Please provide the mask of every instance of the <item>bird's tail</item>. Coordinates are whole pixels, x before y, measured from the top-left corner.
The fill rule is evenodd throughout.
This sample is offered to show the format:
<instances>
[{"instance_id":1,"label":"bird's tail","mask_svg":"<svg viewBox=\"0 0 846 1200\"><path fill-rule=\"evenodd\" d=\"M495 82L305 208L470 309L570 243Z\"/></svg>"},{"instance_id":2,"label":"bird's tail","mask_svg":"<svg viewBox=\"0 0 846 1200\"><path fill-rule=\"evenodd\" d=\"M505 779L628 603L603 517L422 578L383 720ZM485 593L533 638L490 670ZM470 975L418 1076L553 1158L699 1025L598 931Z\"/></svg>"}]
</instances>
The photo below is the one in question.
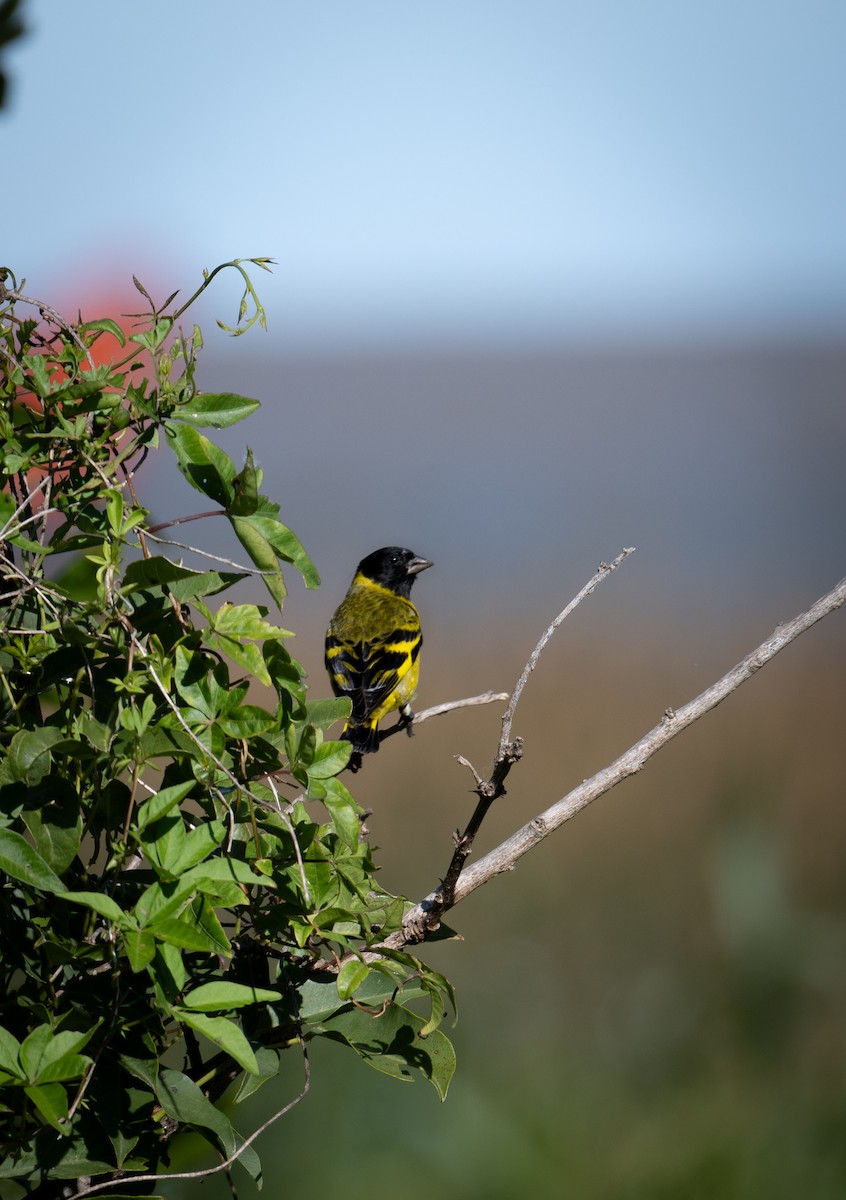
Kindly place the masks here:
<instances>
[{"instance_id":1,"label":"bird's tail","mask_svg":"<svg viewBox=\"0 0 846 1200\"><path fill-rule=\"evenodd\" d=\"M355 751L362 753L374 753L379 750L380 739L376 722L364 725L353 725L347 724L341 734L341 739L350 741Z\"/></svg>"}]
</instances>

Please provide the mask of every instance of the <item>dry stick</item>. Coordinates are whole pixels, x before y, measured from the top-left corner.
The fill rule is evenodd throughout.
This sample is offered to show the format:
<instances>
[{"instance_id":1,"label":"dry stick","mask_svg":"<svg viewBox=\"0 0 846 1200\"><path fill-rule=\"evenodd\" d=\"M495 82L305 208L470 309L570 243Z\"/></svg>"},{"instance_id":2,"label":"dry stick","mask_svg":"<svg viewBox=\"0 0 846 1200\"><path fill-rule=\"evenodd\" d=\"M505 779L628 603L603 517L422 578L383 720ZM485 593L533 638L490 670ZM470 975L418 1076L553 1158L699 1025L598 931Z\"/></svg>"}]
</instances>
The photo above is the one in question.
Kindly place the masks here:
<instances>
[{"instance_id":1,"label":"dry stick","mask_svg":"<svg viewBox=\"0 0 846 1200\"><path fill-rule=\"evenodd\" d=\"M478 695L435 705L414 715L410 723L405 724L401 721L385 730L380 731L380 741L398 732L415 728L431 718L445 714L459 709L483 705L508 699L508 693L488 691Z\"/></svg>"},{"instance_id":2,"label":"dry stick","mask_svg":"<svg viewBox=\"0 0 846 1200\"><path fill-rule=\"evenodd\" d=\"M501 758L505 755L511 736L511 728L515 710L529 676L536 666L541 654L557 628L583 600L593 593L597 586L621 564L627 556L635 552L634 546L623 549L619 555L609 564L601 563L595 575L553 621L545 631L531 655L519 679L502 720L502 729L497 758Z\"/></svg>"},{"instance_id":3,"label":"dry stick","mask_svg":"<svg viewBox=\"0 0 846 1200\"><path fill-rule=\"evenodd\" d=\"M205 512L192 514L181 517L173 518L152 526L144 531L148 534L154 534L177 525L217 516L227 516L226 509L218 509Z\"/></svg>"},{"instance_id":4,"label":"dry stick","mask_svg":"<svg viewBox=\"0 0 846 1200\"><path fill-rule=\"evenodd\" d=\"M441 914L453 905L457 883L481 826L493 802L505 793L504 783L513 765L521 759L523 751L523 738L511 738L511 728L516 707L531 673L535 668L542 652L558 627L583 600L634 551L634 546L624 549L610 564L602 563L593 577L547 627L521 673L502 719L502 732L490 779L484 782L473 765L461 755L456 756L457 761L471 770L475 781L475 791L479 798L477 805L463 833L454 833L454 850L448 869L436 893L437 901L428 911L428 928L437 927Z\"/></svg>"},{"instance_id":5,"label":"dry stick","mask_svg":"<svg viewBox=\"0 0 846 1200\"><path fill-rule=\"evenodd\" d=\"M624 779L638 772L655 753L695 721L715 707L803 632L846 602L846 581L845 577L829 592L792 620L779 625L766 640L710 687L678 710L667 709L661 721L612 764L578 786L460 874L452 898L453 906L496 876L514 869L518 860L552 832ZM395 950L424 939L432 927L440 897L440 887L417 904L405 917L403 929L389 936L382 945Z\"/></svg>"},{"instance_id":6,"label":"dry stick","mask_svg":"<svg viewBox=\"0 0 846 1200\"><path fill-rule=\"evenodd\" d=\"M489 691L479 695L437 705L418 713L414 713L410 719L402 716L393 726L377 731L379 745L397 733L404 732L412 736L416 727L432 717L443 715L458 709L482 705L508 699L508 693L498 693ZM346 767L355 773L361 768L361 753L354 750Z\"/></svg>"},{"instance_id":7,"label":"dry stick","mask_svg":"<svg viewBox=\"0 0 846 1200\"><path fill-rule=\"evenodd\" d=\"M111 1180L91 1186L87 1186L75 1192L69 1200L79 1200L83 1197L107 1190L117 1193L120 1187L146 1182L154 1182L162 1183L178 1179L199 1179L227 1170L259 1136L263 1133L278 1119L290 1111L305 1098L310 1088L310 1064L306 1042L301 1040L303 1055L305 1080L301 1092L283 1107L277 1111L241 1143L231 1155L212 1168L184 1172L161 1174L133 1174L121 1172L116 1173Z\"/></svg>"}]
</instances>

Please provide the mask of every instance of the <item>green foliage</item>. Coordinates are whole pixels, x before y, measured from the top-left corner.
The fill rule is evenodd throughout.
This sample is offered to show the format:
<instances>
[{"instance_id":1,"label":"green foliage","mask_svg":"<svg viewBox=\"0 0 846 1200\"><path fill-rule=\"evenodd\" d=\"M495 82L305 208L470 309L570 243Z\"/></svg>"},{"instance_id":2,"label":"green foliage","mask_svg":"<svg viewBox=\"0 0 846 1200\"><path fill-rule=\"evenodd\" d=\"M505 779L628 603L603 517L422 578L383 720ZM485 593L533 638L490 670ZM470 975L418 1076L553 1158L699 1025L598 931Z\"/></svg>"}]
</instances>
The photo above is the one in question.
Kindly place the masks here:
<instances>
[{"instance_id":1,"label":"green foliage","mask_svg":"<svg viewBox=\"0 0 846 1200\"><path fill-rule=\"evenodd\" d=\"M285 598L284 568L294 567L310 588L320 583L314 565L269 498L250 452L240 470L206 433L249 417L258 402L233 394L202 394L194 383L201 332L183 338L174 323L187 309L156 308L139 283L151 311L129 338L111 318L69 327L56 316L46 327L18 314L19 299L5 272L0 316L2 471L0 498L0 939L4 988L0 997L0 1110L8 1134L0 1174L31 1190L45 1180L157 1171L177 1130L197 1130L225 1158L244 1145L221 1101L238 1081L240 1101L278 1075L283 1049L302 1056L308 1038L325 1037L349 1046L368 1064L399 1079L422 1073L444 1097L454 1068L454 1051L439 1026L452 993L449 982L406 953L364 953L400 924L406 903L378 886L357 803L337 776L349 760L350 744L332 740L327 730L349 712L346 700L308 698L302 671L266 607L224 599L249 569L193 569L167 557L140 494L149 453L170 454L185 478L228 522L276 606ZM243 266L235 262L246 283L239 324L263 323L263 312ZM251 1144L237 1161L259 1182L261 1165ZM101 353L104 338L117 344L115 356Z\"/></svg>"}]
</instances>

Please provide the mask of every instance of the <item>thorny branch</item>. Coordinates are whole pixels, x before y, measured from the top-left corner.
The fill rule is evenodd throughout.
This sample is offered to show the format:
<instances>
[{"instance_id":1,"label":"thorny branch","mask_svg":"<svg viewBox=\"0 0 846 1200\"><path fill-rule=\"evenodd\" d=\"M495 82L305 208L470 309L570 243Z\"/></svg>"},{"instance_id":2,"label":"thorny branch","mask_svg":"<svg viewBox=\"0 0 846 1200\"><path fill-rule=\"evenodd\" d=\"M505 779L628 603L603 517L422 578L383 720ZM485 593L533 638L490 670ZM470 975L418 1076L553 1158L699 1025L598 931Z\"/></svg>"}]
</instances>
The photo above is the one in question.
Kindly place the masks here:
<instances>
[{"instance_id":1,"label":"thorny branch","mask_svg":"<svg viewBox=\"0 0 846 1200\"><path fill-rule=\"evenodd\" d=\"M402 929L388 936L380 946L394 951L424 940L438 925L444 913L497 875L513 870L518 860L551 833L621 781L641 770L648 760L677 735L719 704L807 629L846 602L846 581L845 577L835 587L790 621L780 624L771 635L705 691L678 710L666 709L660 722L609 766L583 782L464 871L464 855L453 880L449 872L443 883L406 914ZM487 786L476 776L481 806L486 797L483 791ZM489 800L477 822L474 812L475 832L490 804ZM546 633L539 644L540 650L548 639ZM525 676L535 663L530 658Z\"/></svg>"}]
</instances>

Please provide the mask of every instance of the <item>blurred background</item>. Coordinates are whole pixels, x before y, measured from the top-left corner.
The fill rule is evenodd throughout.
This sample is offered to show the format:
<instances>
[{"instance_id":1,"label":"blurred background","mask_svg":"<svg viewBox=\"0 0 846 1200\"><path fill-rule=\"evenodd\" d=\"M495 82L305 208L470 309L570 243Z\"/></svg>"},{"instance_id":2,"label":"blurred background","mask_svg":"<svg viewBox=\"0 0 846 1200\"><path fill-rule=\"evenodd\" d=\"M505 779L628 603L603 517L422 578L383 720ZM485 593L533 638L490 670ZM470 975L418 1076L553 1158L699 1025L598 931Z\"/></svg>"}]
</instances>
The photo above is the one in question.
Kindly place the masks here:
<instances>
[{"instance_id":1,"label":"blurred background","mask_svg":"<svg viewBox=\"0 0 846 1200\"><path fill-rule=\"evenodd\" d=\"M222 439L236 460L252 445L271 494L321 570L323 588L308 593L291 573L284 616L316 695L323 695L322 633L361 556L382 544L403 543L437 563L415 587L426 636L418 707L513 685L539 634L602 561L633 544L638 551L557 633L517 710L527 754L476 844L481 853L609 761L840 579L846 568L846 174L841 139L846 90L846 9L835 0L718 0L704 7L656 0L463 0L415 5L363 2L58 5L27 0L25 36L3 55L10 86L0 122L5 170L2 262L27 279L26 292L85 317L140 311L133 272L157 299L193 291L204 269L235 256L272 255L275 274L255 273L270 329L232 340L213 321L234 322L241 289L225 275L202 303L204 391L235 390L262 400L260 415ZM340 1186L351 1200L390 1193L456 1198L842 1197L846 1192L846 786L846 620L836 612L621 787L451 914L464 939L425 952L459 987L458 1073L445 1106L421 1082L409 1088L380 1077L335 1045L314 1045L312 1095L259 1143L271 1197L284 1188L307 1200ZM355 780L387 887L416 899L436 885L473 800L458 752L486 771L500 730L498 708L448 715L386 745ZM164 462L149 464L142 488L160 520L196 511L197 499ZM298 1062L237 1118L245 1132L300 1090ZM235 542L214 522L189 526L193 543L238 558ZM202 1184L211 1200L230 1194L218 1177Z\"/></svg>"}]
</instances>

